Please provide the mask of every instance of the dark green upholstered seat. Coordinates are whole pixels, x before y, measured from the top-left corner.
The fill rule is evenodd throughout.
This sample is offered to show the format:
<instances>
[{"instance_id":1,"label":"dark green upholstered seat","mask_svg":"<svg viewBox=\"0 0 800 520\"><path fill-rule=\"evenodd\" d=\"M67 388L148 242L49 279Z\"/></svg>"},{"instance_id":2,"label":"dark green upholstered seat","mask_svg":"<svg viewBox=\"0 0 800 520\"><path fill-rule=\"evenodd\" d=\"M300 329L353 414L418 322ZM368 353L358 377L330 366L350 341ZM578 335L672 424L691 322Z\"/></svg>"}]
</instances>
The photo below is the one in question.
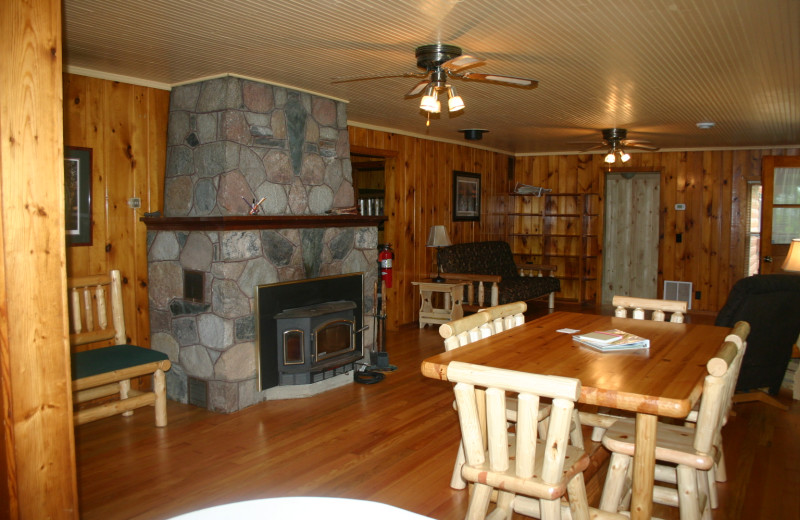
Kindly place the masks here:
<instances>
[{"instance_id":1,"label":"dark green upholstered seat","mask_svg":"<svg viewBox=\"0 0 800 520\"><path fill-rule=\"evenodd\" d=\"M167 360L168 356L164 353L133 345L124 344L110 346L76 353L72 355L72 376L74 380L145 364Z\"/></svg>"}]
</instances>

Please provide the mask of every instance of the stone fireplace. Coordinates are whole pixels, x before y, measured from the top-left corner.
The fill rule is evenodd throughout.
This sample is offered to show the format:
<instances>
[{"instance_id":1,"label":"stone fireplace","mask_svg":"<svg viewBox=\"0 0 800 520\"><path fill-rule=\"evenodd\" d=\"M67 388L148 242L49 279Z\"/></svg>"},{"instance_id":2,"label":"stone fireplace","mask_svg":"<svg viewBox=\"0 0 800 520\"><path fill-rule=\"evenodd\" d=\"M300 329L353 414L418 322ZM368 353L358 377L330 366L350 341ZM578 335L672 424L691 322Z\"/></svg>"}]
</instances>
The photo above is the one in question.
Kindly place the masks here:
<instances>
[{"instance_id":1,"label":"stone fireplace","mask_svg":"<svg viewBox=\"0 0 800 520\"><path fill-rule=\"evenodd\" d=\"M345 103L233 76L176 87L171 93L163 215L143 218L148 228L149 295L152 348L167 353L173 365L166 378L169 399L201 405L213 411L232 412L276 396L259 387L256 346L256 288L261 285L363 272L359 322L367 323L363 313L372 307L372 288L377 278L377 224L386 218L327 214L332 209L354 205ZM258 215L248 215L252 201L263 200ZM363 346L369 348L373 342L371 330L363 334Z\"/></svg>"}]
</instances>

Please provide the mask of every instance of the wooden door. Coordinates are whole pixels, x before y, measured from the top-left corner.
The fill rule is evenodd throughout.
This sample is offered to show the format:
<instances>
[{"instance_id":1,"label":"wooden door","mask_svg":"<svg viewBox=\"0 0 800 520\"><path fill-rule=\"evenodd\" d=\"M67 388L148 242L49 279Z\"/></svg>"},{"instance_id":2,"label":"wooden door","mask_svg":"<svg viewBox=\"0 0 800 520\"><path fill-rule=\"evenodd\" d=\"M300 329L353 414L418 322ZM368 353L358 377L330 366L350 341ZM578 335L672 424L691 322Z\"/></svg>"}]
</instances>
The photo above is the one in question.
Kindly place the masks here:
<instances>
[{"instance_id":1,"label":"wooden door","mask_svg":"<svg viewBox=\"0 0 800 520\"><path fill-rule=\"evenodd\" d=\"M659 236L660 172L626 172L609 172L606 176L605 191L602 289L601 303L609 305L615 294L657 299Z\"/></svg>"},{"instance_id":2,"label":"wooden door","mask_svg":"<svg viewBox=\"0 0 800 520\"><path fill-rule=\"evenodd\" d=\"M767 156L762 159L762 195L761 218L761 251L760 274L783 273L781 266L787 254L792 238L800 238L800 157Z\"/></svg>"}]
</instances>

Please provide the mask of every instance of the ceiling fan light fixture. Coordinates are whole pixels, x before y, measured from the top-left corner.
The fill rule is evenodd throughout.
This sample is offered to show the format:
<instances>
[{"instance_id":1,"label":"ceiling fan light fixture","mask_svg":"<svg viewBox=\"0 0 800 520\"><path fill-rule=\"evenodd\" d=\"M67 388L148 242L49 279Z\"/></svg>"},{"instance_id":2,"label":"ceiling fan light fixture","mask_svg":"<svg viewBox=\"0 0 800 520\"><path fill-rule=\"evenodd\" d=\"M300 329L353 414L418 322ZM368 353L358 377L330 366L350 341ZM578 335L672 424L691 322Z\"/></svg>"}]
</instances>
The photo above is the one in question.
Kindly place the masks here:
<instances>
[{"instance_id":1,"label":"ceiling fan light fixture","mask_svg":"<svg viewBox=\"0 0 800 520\"><path fill-rule=\"evenodd\" d=\"M609 164L612 164L616 161L615 156L613 151L611 151L605 156L604 161L605 162Z\"/></svg>"},{"instance_id":2,"label":"ceiling fan light fixture","mask_svg":"<svg viewBox=\"0 0 800 520\"><path fill-rule=\"evenodd\" d=\"M450 112L455 112L464 109L465 105L462 98L456 92L455 87L449 85L447 86L449 99L448 102L448 108Z\"/></svg>"},{"instance_id":3,"label":"ceiling fan light fixture","mask_svg":"<svg viewBox=\"0 0 800 520\"><path fill-rule=\"evenodd\" d=\"M441 109L437 109L437 104L439 103L437 99L437 92L433 84L429 84L425 89L424 94L421 99L420 106L421 109L426 111L436 113Z\"/></svg>"},{"instance_id":4,"label":"ceiling fan light fixture","mask_svg":"<svg viewBox=\"0 0 800 520\"><path fill-rule=\"evenodd\" d=\"M624 163L630 160L630 155L623 150L620 150L619 153L620 160Z\"/></svg>"},{"instance_id":5,"label":"ceiling fan light fixture","mask_svg":"<svg viewBox=\"0 0 800 520\"><path fill-rule=\"evenodd\" d=\"M421 98L420 109L430 112L438 112L437 106L439 103L435 96L426 95Z\"/></svg>"}]
</instances>

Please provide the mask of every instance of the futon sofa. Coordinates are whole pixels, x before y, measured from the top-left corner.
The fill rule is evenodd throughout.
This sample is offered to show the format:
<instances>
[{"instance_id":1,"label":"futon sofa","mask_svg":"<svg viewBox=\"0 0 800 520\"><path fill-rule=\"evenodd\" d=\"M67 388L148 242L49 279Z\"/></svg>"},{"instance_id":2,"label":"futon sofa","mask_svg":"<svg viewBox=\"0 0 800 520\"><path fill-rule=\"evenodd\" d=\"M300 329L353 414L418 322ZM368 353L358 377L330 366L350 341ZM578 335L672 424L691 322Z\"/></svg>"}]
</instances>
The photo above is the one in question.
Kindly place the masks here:
<instances>
[{"instance_id":1,"label":"futon sofa","mask_svg":"<svg viewBox=\"0 0 800 520\"><path fill-rule=\"evenodd\" d=\"M518 301L526 301L547 297L549 308L554 308L554 294L560 291L560 280L552 276L557 266L534 264L516 264L509 244L503 241L486 241L457 244L439 249L438 258L443 277L449 281L456 280L471 281L464 306L465 310L470 310ZM491 295L486 297L487 287Z\"/></svg>"}]
</instances>

